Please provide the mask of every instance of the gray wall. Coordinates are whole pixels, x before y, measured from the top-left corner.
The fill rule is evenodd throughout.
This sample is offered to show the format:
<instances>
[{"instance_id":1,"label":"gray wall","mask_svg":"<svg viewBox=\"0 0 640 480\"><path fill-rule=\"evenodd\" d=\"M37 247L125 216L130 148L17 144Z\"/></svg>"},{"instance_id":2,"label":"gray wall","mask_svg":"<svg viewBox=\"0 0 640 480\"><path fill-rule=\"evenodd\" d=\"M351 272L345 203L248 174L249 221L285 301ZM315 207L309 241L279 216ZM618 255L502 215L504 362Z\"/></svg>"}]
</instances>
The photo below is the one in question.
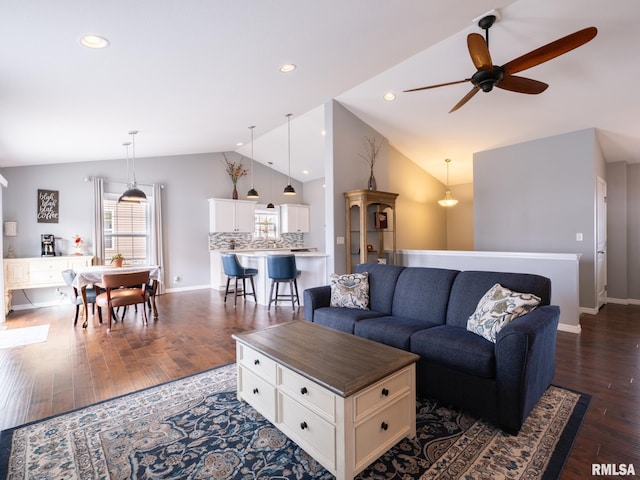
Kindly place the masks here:
<instances>
[{"instance_id":1,"label":"gray wall","mask_svg":"<svg viewBox=\"0 0 640 480\"><path fill-rule=\"evenodd\" d=\"M136 159L136 176L139 184L164 184L163 203L165 278L167 288L196 288L209 286L209 263L208 240L209 229L208 198L214 197L231 198L232 185L225 171L221 153L200 154ZM126 161L123 159L62 164L3 168L0 173L8 180L8 187L4 189L3 218L18 221L18 236L13 243L16 257L40 256L40 234L53 233L62 247L62 253L69 253L69 242L77 234L88 240L92 254L93 192L92 183L84 180L88 177L102 177L113 180L126 180ZM58 190L60 198L60 219L58 224L39 224L36 220L36 198L38 189ZM288 177L273 170L272 178L273 202L277 204L288 203L303 203L303 184L292 180L293 185L299 195L288 197L281 194ZM14 305L57 301L52 289L26 290L28 300L18 290L14 294ZM267 202L270 175L268 167L255 162L254 183L261 195L260 202ZM245 176L237 183L241 199L245 198L250 185L250 176ZM120 193L124 190L124 183L107 182L104 190ZM234 162L241 156L230 152L227 157ZM175 276L181 277L178 283L172 282ZM249 167L249 161L245 158L244 163Z\"/></svg>"},{"instance_id":2,"label":"gray wall","mask_svg":"<svg viewBox=\"0 0 640 480\"><path fill-rule=\"evenodd\" d=\"M313 181L305 182L304 186L303 199L302 203L310 205L310 232L305 235L305 245L311 247L315 247L320 251L325 251L326 220L325 207L325 180L324 178Z\"/></svg>"},{"instance_id":3,"label":"gray wall","mask_svg":"<svg viewBox=\"0 0 640 480\"><path fill-rule=\"evenodd\" d=\"M377 189L381 191L389 191L388 166L388 142L384 137L335 100L332 100L325 105L325 120L327 143L325 164L326 194L326 211L333 213L333 218L327 218L327 251L334 254L333 265L329 265L329 273L346 273L346 249L344 244L336 245L336 237L345 237L345 203L344 192L360 189L366 189L369 176L369 167L366 161L358 155L367 153L364 145L365 137L375 137L383 143L374 170L377 181Z\"/></svg>"},{"instance_id":4,"label":"gray wall","mask_svg":"<svg viewBox=\"0 0 640 480\"><path fill-rule=\"evenodd\" d=\"M627 164L622 162L607 164L607 268L607 291L608 297L623 300L629 299L628 284L628 261L633 257L633 251L628 251L628 218L627 197L628 193L627 184ZM636 189L640 187L640 185L636 185Z\"/></svg>"},{"instance_id":5,"label":"gray wall","mask_svg":"<svg viewBox=\"0 0 640 480\"><path fill-rule=\"evenodd\" d=\"M562 253L577 253L582 255L580 262L580 306L589 309L596 308L595 265L595 191L597 174L606 179L604 161L593 128L478 153L474 155L474 245L476 250ZM583 233L583 242L576 241L576 233Z\"/></svg>"}]
</instances>

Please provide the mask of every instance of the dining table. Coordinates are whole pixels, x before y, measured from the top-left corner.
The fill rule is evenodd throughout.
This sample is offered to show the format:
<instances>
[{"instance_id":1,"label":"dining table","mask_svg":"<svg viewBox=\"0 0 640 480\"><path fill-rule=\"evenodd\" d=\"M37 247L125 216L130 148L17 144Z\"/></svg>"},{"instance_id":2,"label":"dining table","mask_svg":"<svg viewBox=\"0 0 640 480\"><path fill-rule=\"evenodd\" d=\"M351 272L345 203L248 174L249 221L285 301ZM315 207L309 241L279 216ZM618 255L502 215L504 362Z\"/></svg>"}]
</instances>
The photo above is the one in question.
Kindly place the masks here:
<instances>
[{"instance_id":1,"label":"dining table","mask_svg":"<svg viewBox=\"0 0 640 480\"><path fill-rule=\"evenodd\" d=\"M152 289L150 299L154 319L158 319L158 314L155 299L157 289L157 285L160 278L161 267L158 265L125 265L118 267L111 265L92 265L74 269L76 275L72 284L81 293L83 304L85 319L82 328L86 328L88 324L88 308L86 294L86 290L87 286L101 283L103 274L114 273L130 273L144 271L149 271Z\"/></svg>"}]
</instances>

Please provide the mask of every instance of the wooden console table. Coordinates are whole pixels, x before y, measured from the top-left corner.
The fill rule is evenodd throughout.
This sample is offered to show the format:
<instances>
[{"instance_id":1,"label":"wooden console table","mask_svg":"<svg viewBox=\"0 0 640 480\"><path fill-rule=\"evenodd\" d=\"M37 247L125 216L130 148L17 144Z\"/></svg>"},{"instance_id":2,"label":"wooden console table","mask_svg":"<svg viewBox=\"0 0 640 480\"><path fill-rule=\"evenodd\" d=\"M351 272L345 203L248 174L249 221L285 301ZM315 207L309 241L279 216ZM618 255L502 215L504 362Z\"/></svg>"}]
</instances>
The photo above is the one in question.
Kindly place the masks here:
<instances>
[{"instance_id":1,"label":"wooden console table","mask_svg":"<svg viewBox=\"0 0 640 480\"><path fill-rule=\"evenodd\" d=\"M351 479L404 437L413 437L416 433L415 363L419 357L411 353L306 321L293 321L250 333L233 335L237 345L238 397L246 401L340 480Z\"/></svg>"},{"instance_id":2,"label":"wooden console table","mask_svg":"<svg viewBox=\"0 0 640 480\"><path fill-rule=\"evenodd\" d=\"M91 264L94 256L57 256L55 257L41 257L21 258L3 259L5 304L5 311L7 315L11 309L12 295L12 290L66 286L62 276L62 271L69 269L77 269Z\"/></svg>"}]
</instances>

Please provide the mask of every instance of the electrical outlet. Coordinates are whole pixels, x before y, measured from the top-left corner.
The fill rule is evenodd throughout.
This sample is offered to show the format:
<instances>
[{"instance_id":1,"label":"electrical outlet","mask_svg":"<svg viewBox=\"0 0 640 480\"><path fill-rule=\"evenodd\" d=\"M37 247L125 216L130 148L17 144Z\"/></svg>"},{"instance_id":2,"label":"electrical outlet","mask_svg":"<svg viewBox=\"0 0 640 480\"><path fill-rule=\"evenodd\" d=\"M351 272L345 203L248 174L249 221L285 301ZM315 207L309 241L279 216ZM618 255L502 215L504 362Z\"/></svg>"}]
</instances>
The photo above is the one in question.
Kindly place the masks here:
<instances>
[{"instance_id":1,"label":"electrical outlet","mask_svg":"<svg viewBox=\"0 0 640 480\"><path fill-rule=\"evenodd\" d=\"M581 241L579 242L583 241L583 233L576 233L576 241Z\"/></svg>"},{"instance_id":2,"label":"electrical outlet","mask_svg":"<svg viewBox=\"0 0 640 480\"><path fill-rule=\"evenodd\" d=\"M344 245L345 243L345 237L339 236L336 239L336 244L339 245Z\"/></svg>"}]
</instances>

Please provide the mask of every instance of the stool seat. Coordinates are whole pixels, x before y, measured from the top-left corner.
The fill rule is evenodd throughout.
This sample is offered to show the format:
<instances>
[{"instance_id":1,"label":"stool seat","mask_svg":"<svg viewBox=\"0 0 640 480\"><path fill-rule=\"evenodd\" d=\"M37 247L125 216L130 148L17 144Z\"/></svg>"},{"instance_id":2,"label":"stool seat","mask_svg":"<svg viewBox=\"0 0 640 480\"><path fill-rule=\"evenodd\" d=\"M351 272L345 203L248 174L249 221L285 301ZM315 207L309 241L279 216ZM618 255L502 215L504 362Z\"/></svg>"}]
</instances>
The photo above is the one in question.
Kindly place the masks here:
<instances>
[{"instance_id":1,"label":"stool seat","mask_svg":"<svg viewBox=\"0 0 640 480\"><path fill-rule=\"evenodd\" d=\"M237 254L221 254L221 256L225 275L227 275L227 281L224 302L226 303L227 297L230 292L230 280L235 278L234 295L234 307L237 306L237 297L242 296L246 303L246 295L253 296L255 302L257 303L257 299L255 289L254 277L258 274L258 270L254 268L246 268L241 265L236 255ZM252 291L247 294L246 287L246 279L250 280ZM242 292L239 294L238 284L238 280L242 280Z\"/></svg>"},{"instance_id":2,"label":"stool seat","mask_svg":"<svg viewBox=\"0 0 640 480\"><path fill-rule=\"evenodd\" d=\"M301 275L301 271L296 269L295 255L291 254L287 255L267 255L268 276L271 280L270 294L268 310L273 302L277 306L277 302L281 300L290 300L292 305L294 311L296 301L299 308L300 304L297 282L297 278ZM289 283L289 294L279 294L279 283ZM275 288L275 296L274 293L274 286Z\"/></svg>"}]
</instances>

